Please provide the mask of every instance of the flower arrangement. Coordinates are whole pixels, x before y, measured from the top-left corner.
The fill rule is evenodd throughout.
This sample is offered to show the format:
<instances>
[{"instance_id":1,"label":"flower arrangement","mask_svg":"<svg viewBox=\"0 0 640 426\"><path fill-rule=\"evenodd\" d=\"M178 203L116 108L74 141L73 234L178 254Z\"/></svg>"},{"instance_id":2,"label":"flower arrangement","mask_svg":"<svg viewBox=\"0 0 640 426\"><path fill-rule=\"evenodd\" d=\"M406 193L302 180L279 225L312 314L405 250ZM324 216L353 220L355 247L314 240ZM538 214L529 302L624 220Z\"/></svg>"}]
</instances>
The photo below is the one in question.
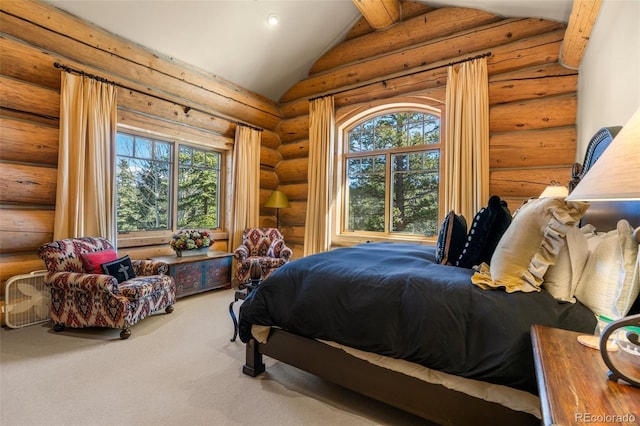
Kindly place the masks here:
<instances>
[{"instance_id":1,"label":"flower arrangement","mask_svg":"<svg viewBox=\"0 0 640 426\"><path fill-rule=\"evenodd\" d=\"M210 247L214 242L208 231L190 230L181 230L174 234L170 243L171 248L176 252L177 256L181 256L183 251L192 250L196 250Z\"/></svg>"}]
</instances>

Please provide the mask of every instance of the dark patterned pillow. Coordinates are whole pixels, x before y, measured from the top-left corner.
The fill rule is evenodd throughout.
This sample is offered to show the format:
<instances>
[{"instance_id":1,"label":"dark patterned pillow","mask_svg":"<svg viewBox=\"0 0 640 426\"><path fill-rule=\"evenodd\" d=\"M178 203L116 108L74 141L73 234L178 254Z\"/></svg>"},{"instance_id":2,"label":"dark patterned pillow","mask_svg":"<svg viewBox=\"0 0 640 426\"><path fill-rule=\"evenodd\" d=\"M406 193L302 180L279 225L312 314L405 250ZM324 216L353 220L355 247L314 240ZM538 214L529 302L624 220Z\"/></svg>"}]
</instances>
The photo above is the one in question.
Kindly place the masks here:
<instances>
[{"instance_id":1,"label":"dark patterned pillow","mask_svg":"<svg viewBox=\"0 0 640 426\"><path fill-rule=\"evenodd\" d=\"M104 263L101 266L104 273L116 277L119 283L132 279L136 277L133 267L132 263L128 255L121 258L110 262Z\"/></svg>"},{"instance_id":2,"label":"dark patterned pillow","mask_svg":"<svg viewBox=\"0 0 640 426\"><path fill-rule=\"evenodd\" d=\"M511 215L506 202L501 200L499 196L491 196L487 207L482 208L475 216L467 237L466 242L459 257L454 265L466 268L470 268L483 262L489 265L492 256L499 241L511 222Z\"/></svg>"},{"instance_id":3,"label":"dark patterned pillow","mask_svg":"<svg viewBox=\"0 0 640 426\"><path fill-rule=\"evenodd\" d=\"M459 256L464 246L467 233L467 226L465 218L461 215L456 215L452 209L446 216L442 224L438 235L436 255L436 262L440 264L445 264L454 265L456 260Z\"/></svg>"}]
</instances>

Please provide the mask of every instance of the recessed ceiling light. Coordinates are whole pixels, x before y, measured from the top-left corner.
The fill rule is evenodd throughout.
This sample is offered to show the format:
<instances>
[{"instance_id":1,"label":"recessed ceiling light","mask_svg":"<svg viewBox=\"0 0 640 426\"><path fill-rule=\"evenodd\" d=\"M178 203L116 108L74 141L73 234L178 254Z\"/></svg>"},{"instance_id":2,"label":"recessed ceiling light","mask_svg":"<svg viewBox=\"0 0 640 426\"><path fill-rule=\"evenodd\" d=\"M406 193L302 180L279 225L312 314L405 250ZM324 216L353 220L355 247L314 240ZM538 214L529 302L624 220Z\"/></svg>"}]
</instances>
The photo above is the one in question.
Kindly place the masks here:
<instances>
[{"instance_id":1,"label":"recessed ceiling light","mask_svg":"<svg viewBox=\"0 0 640 426\"><path fill-rule=\"evenodd\" d=\"M273 13L271 14L269 14L267 18L267 22L269 26L274 27L278 25L279 21L279 17L277 14Z\"/></svg>"}]
</instances>

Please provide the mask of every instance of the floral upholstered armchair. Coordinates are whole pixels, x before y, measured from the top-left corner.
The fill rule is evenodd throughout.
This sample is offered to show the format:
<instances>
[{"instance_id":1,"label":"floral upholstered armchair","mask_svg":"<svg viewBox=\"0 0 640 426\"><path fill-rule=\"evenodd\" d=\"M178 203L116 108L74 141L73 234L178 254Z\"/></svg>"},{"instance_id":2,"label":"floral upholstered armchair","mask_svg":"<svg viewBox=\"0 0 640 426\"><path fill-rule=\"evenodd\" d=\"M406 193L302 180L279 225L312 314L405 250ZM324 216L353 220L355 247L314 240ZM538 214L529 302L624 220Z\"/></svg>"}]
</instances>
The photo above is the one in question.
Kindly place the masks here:
<instances>
[{"instance_id":1,"label":"floral upholstered armchair","mask_svg":"<svg viewBox=\"0 0 640 426\"><path fill-rule=\"evenodd\" d=\"M111 243L103 238L81 237L51 242L40 247L39 251L40 257L44 260L47 270L44 281L51 290L51 318L54 323L54 331L61 331L67 326L76 328L96 326L122 329L120 335L121 339L127 339L131 334L130 327L147 316L164 309L167 314L174 310L176 287L173 279L168 273L168 264L147 260L131 260L126 256L119 259Z\"/></svg>"},{"instance_id":2,"label":"floral upholstered armchair","mask_svg":"<svg viewBox=\"0 0 640 426\"><path fill-rule=\"evenodd\" d=\"M286 246L281 232L276 228L248 228L243 231L243 239L242 243L234 252L234 256L237 260L237 277L238 281L241 286L250 282L250 267L253 262L258 262L262 270L261 279L264 280L275 270L289 261L292 254L292 250Z\"/></svg>"}]
</instances>

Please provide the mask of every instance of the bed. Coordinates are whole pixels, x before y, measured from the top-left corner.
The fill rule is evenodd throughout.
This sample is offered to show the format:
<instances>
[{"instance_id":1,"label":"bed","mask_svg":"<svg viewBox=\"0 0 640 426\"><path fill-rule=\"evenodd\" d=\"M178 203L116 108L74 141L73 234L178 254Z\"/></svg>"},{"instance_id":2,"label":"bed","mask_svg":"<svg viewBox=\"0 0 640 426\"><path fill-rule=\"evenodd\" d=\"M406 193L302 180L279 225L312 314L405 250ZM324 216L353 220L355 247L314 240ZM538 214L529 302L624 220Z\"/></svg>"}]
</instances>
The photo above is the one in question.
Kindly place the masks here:
<instances>
[{"instance_id":1,"label":"bed","mask_svg":"<svg viewBox=\"0 0 640 426\"><path fill-rule=\"evenodd\" d=\"M241 340L246 343L246 361L242 372L254 377L265 370L263 354L350 389L440 424L540 424L540 415L529 330L534 323L592 334L596 325L595 312L578 301L560 300L550 287L523 291L487 290L471 282L480 271L438 263L437 247L402 243L369 243L347 248L341 248L296 260L277 270L247 297L240 309L239 331ZM594 153L606 146L614 135L608 130L590 142L585 163L585 170L598 158ZM604 214L612 218L625 217L614 211ZM575 167L577 180L585 171ZM616 226L604 223L600 212L601 226ZM573 218L588 221L588 215Z\"/></svg>"}]
</instances>

